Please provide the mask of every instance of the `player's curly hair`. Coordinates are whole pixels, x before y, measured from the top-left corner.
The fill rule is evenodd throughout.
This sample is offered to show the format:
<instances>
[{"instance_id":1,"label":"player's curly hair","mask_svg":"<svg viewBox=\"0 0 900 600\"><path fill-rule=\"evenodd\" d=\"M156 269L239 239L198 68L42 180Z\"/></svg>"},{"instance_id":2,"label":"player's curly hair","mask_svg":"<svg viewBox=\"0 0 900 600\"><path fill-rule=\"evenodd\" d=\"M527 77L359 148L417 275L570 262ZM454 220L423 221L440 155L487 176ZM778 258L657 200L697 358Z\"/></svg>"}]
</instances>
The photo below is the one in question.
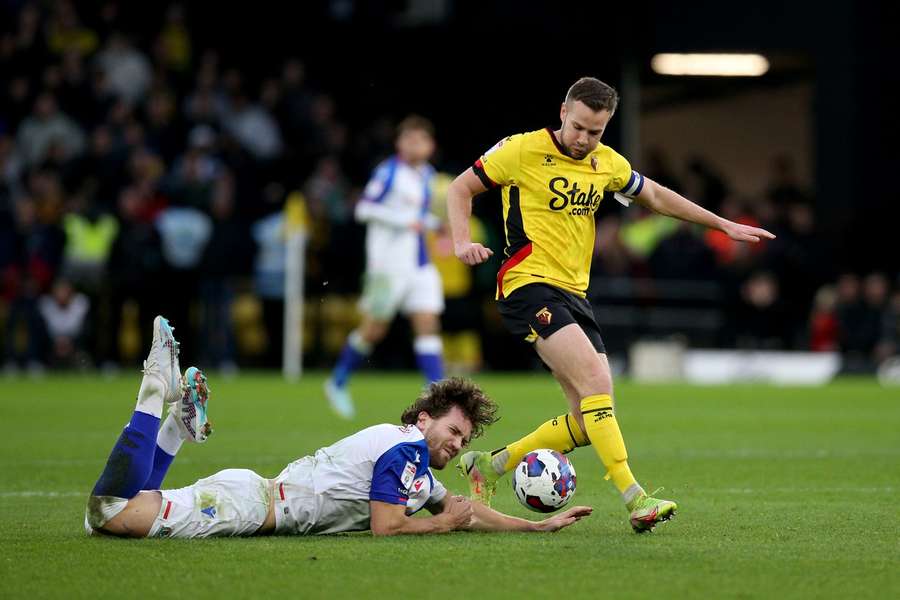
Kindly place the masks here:
<instances>
[{"instance_id":1,"label":"player's curly hair","mask_svg":"<svg viewBox=\"0 0 900 600\"><path fill-rule=\"evenodd\" d=\"M472 439L479 437L483 432L484 427L493 424L500 418L496 416L498 407L491 399L486 396L479 386L470 380L459 377L451 377L430 384L413 404L404 411L401 416L401 423L413 425L417 422L419 413L423 411L429 414L433 418L440 418L449 412L453 406L457 406L472 424Z\"/></svg>"},{"instance_id":2,"label":"player's curly hair","mask_svg":"<svg viewBox=\"0 0 900 600\"><path fill-rule=\"evenodd\" d=\"M582 77L573 84L568 90L565 101L567 104L576 101L580 101L594 111L599 111L606 108L611 114L615 112L618 102L618 92L611 86L593 77Z\"/></svg>"}]
</instances>

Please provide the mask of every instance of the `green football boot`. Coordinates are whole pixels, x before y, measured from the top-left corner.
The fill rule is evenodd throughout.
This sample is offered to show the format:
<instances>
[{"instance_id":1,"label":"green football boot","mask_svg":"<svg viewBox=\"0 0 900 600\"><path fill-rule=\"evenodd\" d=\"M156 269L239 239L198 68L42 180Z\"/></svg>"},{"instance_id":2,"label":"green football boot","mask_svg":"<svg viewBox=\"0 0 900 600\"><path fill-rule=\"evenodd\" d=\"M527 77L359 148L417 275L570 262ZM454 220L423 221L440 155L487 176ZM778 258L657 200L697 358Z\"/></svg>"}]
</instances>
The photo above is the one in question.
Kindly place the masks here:
<instances>
[{"instance_id":1,"label":"green football boot","mask_svg":"<svg viewBox=\"0 0 900 600\"><path fill-rule=\"evenodd\" d=\"M627 505L630 512L630 524L636 533L652 532L658 523L667 521L674 517L677 510L677 505L674 501L658 499L643 493ZM654 494L661 490L655 490Z\"/></svg>"},{"instance_id":2,"label":"green football boot","mask_svg":"<svg viewBox=\"0 0 900 600\"><path fill-rule=\"evenodd\" d=\"M458 468L468 482L470 493L470 499L475 500L489 507L496 490L497 483L501 476L497 474L491 462L491 453L482 451L469 451L461 456L458 464Z\"/></svg>"}]
</instances>

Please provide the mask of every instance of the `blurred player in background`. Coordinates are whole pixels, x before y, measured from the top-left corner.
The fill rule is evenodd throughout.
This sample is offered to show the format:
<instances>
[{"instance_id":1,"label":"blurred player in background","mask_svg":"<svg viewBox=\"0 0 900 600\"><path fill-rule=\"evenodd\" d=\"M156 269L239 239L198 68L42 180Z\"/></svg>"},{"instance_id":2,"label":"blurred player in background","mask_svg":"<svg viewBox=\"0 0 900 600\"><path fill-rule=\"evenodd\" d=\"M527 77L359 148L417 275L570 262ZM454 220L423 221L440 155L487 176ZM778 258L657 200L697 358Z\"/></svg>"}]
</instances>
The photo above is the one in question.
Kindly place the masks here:
<instances>
[{"instance_id":1,"label":"blurred player in background","mask_svg":"<svg viewBox=\"0 0 900 600\"><path fill-rule=\"evenodd\" d=\"M468 266L483 263L493 251L471 240L469 224L473 196L501 185L506 238L505 259L497 275L497 305L508 331L531 344L559 382L568 401L570 412L551 419L527 436L492 453L471 451L462 456L459 465L468 479L472 496L489 505L498 478L514 468L531 449L549 448L564 452L592 444L630 513L630 522L635 532L651 531L657 523L670 519L677 507L674 502L651 497L637 482L628 465L626 449L614 410L612 377L600 331L586 296L595 236L594 214L605 192L613 192L625 206L634 201L658 213L716 229L738 241L752 242L774 237L770 232L724 219L634 171L626 159L599 141L617 106L618 94L613 88L594 78L585 77L572 84L560 109L561 126L510 136L499 142L453 182L448 193L448 212L456 256Z\"/></svg>"},{"instance_id":2,"label":"blurred player in background","mask_svg":"<svg viewBox=\"0 0 900 600\"><path fill-rule=\"evenodd\" d=\"M413 343L417 363L427 382L437 381L444 376L439 317L445 306L439 275L427 255L424 232L437 226L437 220L429 211L434 170L428 162L435 150L434 128L427 119L413 115L400 122L396 144L397 154L378 165L356 208L356 220L367 223L366 268L361 301L362 322L349 336L331 376L325 381L325 393L334 411L344 418L352 418L355 411L347 386L351 375L373 351L374 346L384 338L395 315L400 312L410 317L415 339Z\"/></svg>"},{"instance_id":3,"label":"blurred player in background","mask_svg":"<svg viewBox=\"0 0 900 600\"><path fill-rule=\"evenodd\" d=\"M453 377L433 384L401 415L402 425L386 424L372 426L288 465L277 477L268 480L248 469L227 469L180 489L158 490L182 441L204 442L210 433L206 413L210 394L204 375L193 366L181 378L177 344L167 320L157 317L134 413L119 438L89 498L84 520L87 532L130 537L204 538L217 536L288 535L323 534L370 529L376 535L446 532L459 529L489 531L557 531L592 513L590 507L577 507L538 522L508 516L459 496L450 496L431 470L445 467L483 428L495 422L496 405L471 381ZM165 404L171 408L163 426L157 431ZM410 518L424 507L434 516Z\"/></svg>"}]
</instances>

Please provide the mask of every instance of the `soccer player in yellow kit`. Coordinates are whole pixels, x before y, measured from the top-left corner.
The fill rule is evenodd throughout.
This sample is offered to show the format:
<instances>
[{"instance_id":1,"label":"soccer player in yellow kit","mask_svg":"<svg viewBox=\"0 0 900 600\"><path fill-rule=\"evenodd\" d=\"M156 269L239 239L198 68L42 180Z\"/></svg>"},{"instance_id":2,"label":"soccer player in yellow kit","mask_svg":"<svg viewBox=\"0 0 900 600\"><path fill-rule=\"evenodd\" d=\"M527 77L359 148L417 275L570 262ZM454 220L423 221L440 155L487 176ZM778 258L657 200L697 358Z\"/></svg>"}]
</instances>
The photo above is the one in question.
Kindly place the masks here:
<instances>
[{"instance_id":1,"label":"soccer player in yellow kit","mask_svg":"<svg viewBox=\"0 0 900 600\"><path fill-rule=\"evenodd\" d=\"M628 205L632 200L658 213L720 230L736 241L756 242L775 237L768 231L726 220L634 171L626 159L599 141L617 106L617 90L595 78L585 77L572 84L560 109L561 127L555 131L549 128L506 137L452 182L446 198L456 257L469 266L483 263L493 251L471 240L469 226L473 196L501 185L506 242L505 259L497 275L496 301L505 325L513 335L530 342L561 385L571 411L547 421L525 437L491 453L471 450L460 458L460 467L469 483L472 496L489 506L498 478L515 467L526 453L541 447L564 452L592 444L630 513L630 523L636 532L652 531L656 524L672 517L677 509L675 502L650 497L637 482L629 467L625 445L614 410L612 377L600 331L586 297L595 235L594 215L605 192L615 192L618 200Z\"/></svg>"}]
</instances>

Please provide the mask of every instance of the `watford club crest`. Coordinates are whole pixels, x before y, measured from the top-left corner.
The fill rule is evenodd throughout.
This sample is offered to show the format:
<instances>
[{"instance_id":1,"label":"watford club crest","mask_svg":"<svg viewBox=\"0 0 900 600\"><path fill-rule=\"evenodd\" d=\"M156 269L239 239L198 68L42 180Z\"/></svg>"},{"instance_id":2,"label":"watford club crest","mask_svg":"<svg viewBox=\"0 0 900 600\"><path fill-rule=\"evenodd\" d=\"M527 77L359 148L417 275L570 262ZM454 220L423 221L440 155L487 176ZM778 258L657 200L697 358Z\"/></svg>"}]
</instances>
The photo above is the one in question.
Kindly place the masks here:
<instances>
[{"instance_id":1,"label":"watford club crest","mask_svg":"<svg viewBox=\"0 0 900 600\"><path fill-rule=\"evenodd\" d=\"M591 159L591 166L594 171L597 171L598 167L598 159L596 156L592 156Z\"/></svg>"},{"instance_id":2,"label":"watford club crest","mask_svg":"<svg viewBox=\"0 0 900 600\"><path fill-rule=\"evenodd\" d=\"M552 314L546 306L536 313L536 317L539 323L545 326L550 324L552 319Z\"/></svg>"}]
</instances>

